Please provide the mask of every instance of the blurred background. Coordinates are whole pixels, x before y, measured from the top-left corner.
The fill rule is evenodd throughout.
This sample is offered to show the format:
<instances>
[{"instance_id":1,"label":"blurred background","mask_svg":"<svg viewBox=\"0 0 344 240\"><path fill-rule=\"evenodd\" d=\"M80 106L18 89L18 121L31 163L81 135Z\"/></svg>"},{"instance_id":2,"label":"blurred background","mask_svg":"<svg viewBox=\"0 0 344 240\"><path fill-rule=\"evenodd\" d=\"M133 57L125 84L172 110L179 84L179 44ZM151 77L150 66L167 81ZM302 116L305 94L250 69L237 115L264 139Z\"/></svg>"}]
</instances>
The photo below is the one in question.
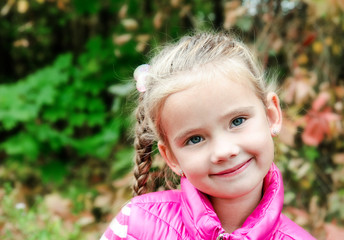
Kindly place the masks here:
<instances>
[{"instance_id":1,"label":"blurred background","mask_svg":"<svg viewBox=\"0 0 344 240\"><path fill-rule=\"evenodd\" d=\"M284 127L276 143L276 161L283 173L285 184L285 204L284 213L319 239L344 239L344 133L343 129L344 67L344 2L340 0L230 0L102 0L0 0L0 238L4 240L17 239L39 240L58 239L98 239L118 210L131 196L133 156L131 128L133 124L132 112L136 102L132 77L133 70L139 65L147 62L149 52L167 41L174 40L191 31L215 29L233 32L253 49L260 59L267 72L277 75L284 114Z\"/></svg>"}]
</instances>

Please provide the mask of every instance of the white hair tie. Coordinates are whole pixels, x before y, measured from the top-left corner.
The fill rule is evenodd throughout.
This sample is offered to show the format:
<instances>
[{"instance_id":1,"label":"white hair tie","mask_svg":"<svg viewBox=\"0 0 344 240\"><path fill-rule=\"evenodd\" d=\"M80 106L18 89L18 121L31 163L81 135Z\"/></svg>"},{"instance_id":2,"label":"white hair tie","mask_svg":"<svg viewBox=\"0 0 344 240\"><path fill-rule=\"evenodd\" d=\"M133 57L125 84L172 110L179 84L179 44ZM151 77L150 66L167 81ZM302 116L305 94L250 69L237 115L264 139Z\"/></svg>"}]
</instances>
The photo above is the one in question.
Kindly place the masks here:
<instances>
[{"instance_id":1,"label":"white hair tie","mask_svg":"<svg viewBox=\"0 0 344 240\"><path fill-rule=\"evenodd\" d=\"M150 65L146 64L144 64L137 67L134 72L134 78L136 81L136 87L139 92L145 92L146 90L146 78L149 74Z\"/></svg>"}]
</instances>

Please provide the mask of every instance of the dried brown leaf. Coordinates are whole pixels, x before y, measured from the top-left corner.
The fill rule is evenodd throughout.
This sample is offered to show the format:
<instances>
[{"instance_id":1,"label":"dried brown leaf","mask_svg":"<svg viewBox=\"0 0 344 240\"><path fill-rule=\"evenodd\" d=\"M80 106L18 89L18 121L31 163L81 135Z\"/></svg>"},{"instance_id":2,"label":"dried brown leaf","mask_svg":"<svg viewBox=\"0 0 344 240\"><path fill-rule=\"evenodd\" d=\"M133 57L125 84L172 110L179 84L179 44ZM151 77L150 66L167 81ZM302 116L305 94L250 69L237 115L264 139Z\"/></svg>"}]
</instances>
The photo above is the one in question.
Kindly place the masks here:
<instances>
[{"instance_id":1,"label":"dried brown leaf","mask_svg":"<svg viewBox=\"0 0 344 240\"><path fill-rule=\"evenodd\" d=\"M118 13L118 17L121 19L125 18L127 16L128 6L127 4L124 4L120 9Z\"/></svg>"},{"instance_id":2,"label":"dried brown leaf","mask_svg":"<svg viewBox=\"0 0 344 240\"><path fill-rule=\"evenodd\" d=\"M94 202L94 206L100 208L102 208L110 206L112 201L112 194L108 193L109 194L105 194L97 196Z\"/></svg>"},{"instance_id":3,"label":"dried brown leaf","mask_svg":"<svg viewBox=\"0 0 344 240\"><path fill-rule=\"evenodd\" d=\"M83 227L91 224L95 222L95 218L92 214L88 212L85 212L81 214L81 215L77 221L78 224Z\"/></svg>"},{"instance_id":4,"label":"dried brown leaf","mask_svg":"<svg viewBox=\"0 0 344 240\"><path fill-rule=\"evenodd\" d=\"M279 139L284 143L289 146L294 146L295 142L295 136L297 133L297 126L294 122L287 120L289 119L284 119L280 135L279 134Z\"/></svg>"},{"instance_id":5,"label":"dried brown leaf","mask_svg":"<svg viewBox=\"0 0 344 240\"><path fill-rule=\"evenodd\" d=\"M69 215L70 215L72 203L71 204L71 200L63 198L58 194L57 193L53 193L46 196L44 200L46 206L51 213L54 214L64 217L66 217Z\"/></svg>"},{"instance_id":6,"label":"dried brown leaf","mask_svg":"<svg viewBox=\"0 0 344 240\"><path fill-rule=\"evenodd\" d=\"M291 215L290 216L294 221L295 222L300 225L303 226L308 224L310 220L309 214L304 210L293 207L289 206L291 207L286 207L285 210L284 210L287 215Z\"/></svg>"},{"instance_id":7,"label":"dried brown leaf","mask_svg":"<svg viewBox=\"0 0 344 240\"><path fill-rule=\"evenodd\" d=\"M331 223L325 225L326 236L326 240L340 240L344 239L344 228L342 227L337 226Z\"/></svg>"},{"instance_id":8,"label":"dried brown leaf","mask_svg":"<svg viewBox=\"0 0 344 240\"><path fill-rule=\"evenodd\" d=\"M153 24L155 28L156 29L160 29L162 26L164 18L164 16L162 12L156 12L158 13L154 16L153 20Z\"/></svg>"},{"instance_id":9,"label":"dried brown leaf","mask_svg":"<svg viewBox=\"0 0 344 240\"><path fill-rule=\"evenodd\" d=\"M332 158L334 163L339 164L344 164L344 153L337 153L335 154L334 154Z\"/></svg>"},{"instance_id":10,"label":"dried brown leaf","mask_svg":"<svg viewBox=\"0 0 344 240\"><path fill-rule=\"evenodd\" d=\"M113 41L116 45L121 46L125 44L126 43L131 40L132 37L133 36L130 33L119 35L114 35L113 37Z\"/></svg>"}]
</instances>

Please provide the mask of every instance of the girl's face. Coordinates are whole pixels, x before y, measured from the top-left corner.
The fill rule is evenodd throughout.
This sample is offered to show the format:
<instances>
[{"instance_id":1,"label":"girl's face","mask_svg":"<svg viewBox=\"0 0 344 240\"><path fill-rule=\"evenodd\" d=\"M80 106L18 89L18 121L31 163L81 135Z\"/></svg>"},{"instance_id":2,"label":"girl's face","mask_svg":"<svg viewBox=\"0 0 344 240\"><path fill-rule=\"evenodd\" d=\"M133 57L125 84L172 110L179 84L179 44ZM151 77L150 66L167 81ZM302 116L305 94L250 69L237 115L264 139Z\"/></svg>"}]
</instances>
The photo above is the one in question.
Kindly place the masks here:
<instances>
[{"instance_id":1,"label":"girl's face","mask_svg":"<svg viewBox=\"0 0 344 240\"><path fill-rule=\"evenodd\" d=\"M224 76L218 76L215 80L202 81L196 85L171 95L167 99L161 111L161 123L166 136L166 143L159 141L158 146L161 154L172 169L178 174L181 169L189 181L199 190L213 197L231 199L238 198L262 187L262 182L270 167L274 157L274 146L271 133L273 128L279 130L281 126L281 111L278 98L275 93L269 93L267 99L267 109L250 87L228 79Z\"/></svg>"}]
</instances>

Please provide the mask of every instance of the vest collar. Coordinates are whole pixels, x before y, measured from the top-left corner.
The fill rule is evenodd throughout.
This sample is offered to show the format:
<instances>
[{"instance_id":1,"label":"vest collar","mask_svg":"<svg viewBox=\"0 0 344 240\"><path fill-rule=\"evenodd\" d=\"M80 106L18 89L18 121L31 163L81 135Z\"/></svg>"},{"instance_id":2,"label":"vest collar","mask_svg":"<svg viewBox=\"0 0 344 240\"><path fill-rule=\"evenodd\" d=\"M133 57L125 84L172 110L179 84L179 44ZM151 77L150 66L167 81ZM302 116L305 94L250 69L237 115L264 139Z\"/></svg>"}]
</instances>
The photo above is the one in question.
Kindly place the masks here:
<instances>
[{"instance_id":1,"label":"vest collar","mask_svg":"<svg viewBox=\"0 0 344 240\"><path fill-rule=\"evenodd\" d=\"M264 193L262 199L259 204L249 217L245 221L242 227L230 234L226 234L207 196L199 191L184 177L181 179L182 201L182 217L188 232L197 239L216 239L219 234L224 233L224 239L251 239L265 239L274 233L279 224L279 220L283 205L284 193L283 182L281 174L274 162L264 180L264 185L263 189Z\"/></svg>"}]
</instances>

